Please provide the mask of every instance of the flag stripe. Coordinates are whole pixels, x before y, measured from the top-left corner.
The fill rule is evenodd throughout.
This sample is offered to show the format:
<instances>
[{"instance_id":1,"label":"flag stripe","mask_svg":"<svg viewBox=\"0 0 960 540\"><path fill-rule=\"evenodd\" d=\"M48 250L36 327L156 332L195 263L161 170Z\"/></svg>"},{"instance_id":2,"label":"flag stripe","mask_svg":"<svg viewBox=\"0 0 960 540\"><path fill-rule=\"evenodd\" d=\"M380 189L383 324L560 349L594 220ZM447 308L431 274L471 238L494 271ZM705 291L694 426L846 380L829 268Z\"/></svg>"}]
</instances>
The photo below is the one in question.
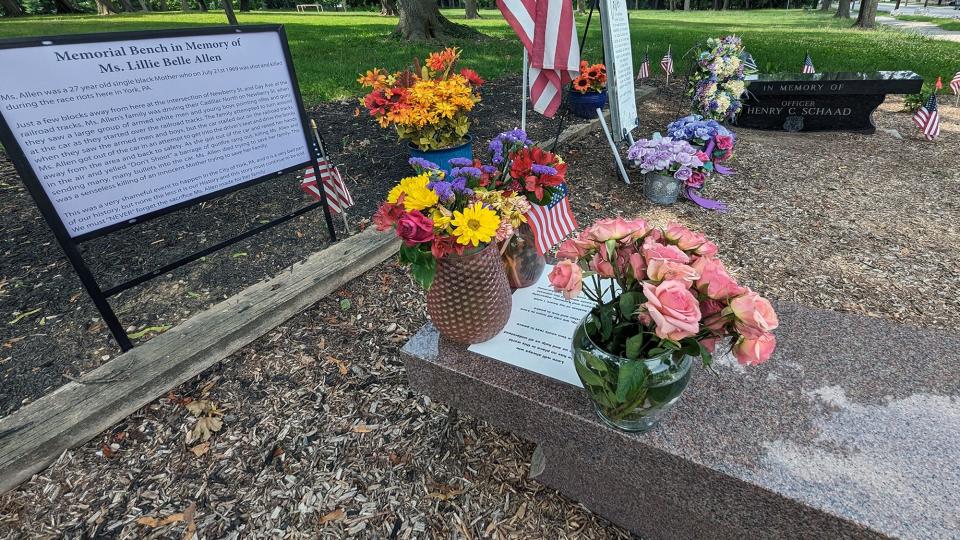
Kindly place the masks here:
<instances>
[{"instance_id":1,"label":"flag stripe","mask_svg":"<svg viewBox=\"0 0 960 540\"><path fill-rule=\"evenodd\" d=\"M317 164L329 208L334 212L339 213L354 205L354 201L337 168L331 164L324 157L317 159ZM317 186L315 169L311 167L305 170L301 184L302 190L319 201L321 196Z\"/></svg>"},{"instance_id":2,"label":"flag stripe","mask_svg":"<svg viewBox=\"0 0 960 540\"><path fill-rule=\"evenodd\" d=\"M544 254L560 242L571 232L577 228L576 221L571 211L568 196L563 196L558 202L550 206L533 205L527 215L531 227L534 232L536 248L540 254Z\"/></svg>"}]
</instances>

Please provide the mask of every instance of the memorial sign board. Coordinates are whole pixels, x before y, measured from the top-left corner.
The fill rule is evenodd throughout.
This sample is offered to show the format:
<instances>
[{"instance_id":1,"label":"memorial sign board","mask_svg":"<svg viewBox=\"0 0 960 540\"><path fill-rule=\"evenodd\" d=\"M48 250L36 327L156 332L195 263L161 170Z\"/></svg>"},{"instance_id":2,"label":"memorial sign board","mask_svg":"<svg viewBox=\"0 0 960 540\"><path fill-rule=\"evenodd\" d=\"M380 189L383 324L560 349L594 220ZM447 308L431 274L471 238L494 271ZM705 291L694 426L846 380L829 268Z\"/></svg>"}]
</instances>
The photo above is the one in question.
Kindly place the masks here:
<instances>
[{"instance_id":1,"label":"memorial sign board","mask_svg":"<svg viewBox=\"0 0 960 540\"><path fill-rule=\"evenodd\" d=\"M629 132L640 125L636 105L629 14L625 0L599 0L604 49L604 59L607 70L608 80L607 85L611 115L612 136L618 143L629 137Z\"/></svg>"},{"instance_id":2,"label":"memorial sign board","mask_svg":"<svg viewBox=\"0 0 960 540\"><path fill-rule=\"evenodd\" d=\"M0 77L0 138L24 182L119 344L126 350L132 346L105 298L319 206L324 208L331 239L336 238L324 196L321 201L103 292L80 254L77 244L138 222L303 168L317 161L317 148L311 141L283 26L232 27L40 37L0 40L0 72L13 75Z\"/></svg>"},{"instance_id":3,"label":"memorial sign board","mask_svg":"<svg viewBox=\"0 0 960 540\"><path fill-rule=\"evenodd\" d=\"M884 101L887 94L914 94L920 91L922 80L916 73L909 71L886 71L863 73L769 74L752 75L746 78L748 97L744 100L743 107L733 124L748 128L793 131L876 131L871 114Z\"/></svg>"}]
</instances>

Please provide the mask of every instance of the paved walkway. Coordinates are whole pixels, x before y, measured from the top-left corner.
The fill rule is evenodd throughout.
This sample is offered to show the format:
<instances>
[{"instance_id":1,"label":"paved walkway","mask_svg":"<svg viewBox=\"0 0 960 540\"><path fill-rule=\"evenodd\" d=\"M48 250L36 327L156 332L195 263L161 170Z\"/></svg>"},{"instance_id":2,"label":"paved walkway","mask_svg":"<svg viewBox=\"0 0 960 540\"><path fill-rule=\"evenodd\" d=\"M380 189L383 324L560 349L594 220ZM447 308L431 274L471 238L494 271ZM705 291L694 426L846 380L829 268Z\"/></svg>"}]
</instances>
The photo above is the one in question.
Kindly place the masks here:
<instances>
[{"instance_id":1,"label":"paved walkway","mask_svg":"<svg viewBox=\"0 0 960 540\"><path fill-rule=\"evenodd\" d=\"M960 31L952 31L944 29L930 22L900 20L887 16L878 16L876 20L879 23L902 31L915 33L935 39L955 42L960 43Z\"/></svg>"}]
</instances>

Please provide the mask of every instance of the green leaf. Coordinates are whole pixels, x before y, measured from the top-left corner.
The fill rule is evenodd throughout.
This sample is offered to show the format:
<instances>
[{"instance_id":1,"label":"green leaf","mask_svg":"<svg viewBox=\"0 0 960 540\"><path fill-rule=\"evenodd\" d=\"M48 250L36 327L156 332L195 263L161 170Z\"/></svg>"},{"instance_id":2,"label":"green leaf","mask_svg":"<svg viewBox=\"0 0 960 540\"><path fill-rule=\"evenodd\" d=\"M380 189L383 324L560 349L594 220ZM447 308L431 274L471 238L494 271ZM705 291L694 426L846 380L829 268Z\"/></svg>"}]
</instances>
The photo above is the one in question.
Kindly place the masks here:
<instances>
[{"instance_id":1,"label":"green leaf","mask_svg":"<svg viewBox=\"0 0 960 540\"><path fill-rule=\"evenodd\" d=\"M637 334L627 339L626 344L626 357L632 360L636 360L639 358L643 344L643 334Z\"/></svg>"},{"instance_id":2,"label":"green leaf","mask_svg":"<svg viewBox=\"0 0 960 540\"><path fill-rule=\"evenodd\" d=\"M605 383L603 378L595 373L581 362L576 360L574 364L576 368L578 375L585 386L592 386L603 387ZM582 355L590 355L590 353L585 352L581 352Z\"/></svg>"},{"instance_id":3,"label":"green leaf","mask_svg":"<svg viewBox=\"0 0 960 540\"><path fill-rule=\"evenodd\" d=\"M646 379L647 381L647 369L645 363L641 361L630 361L620 365L616 394L617 399L621 402L633 401L638 394L644 390Z\"/></svg>"},{"instance_id":4,"label":"green leaf","mask_svg":"<svg viewBox=\"0 0 960 540\"><path fill-rule=\"evenodd\" d=\"M411 265L411 273L414 278L425 290L429 290L434 280L436 267L435 260L432 256L430 257L424 257Z\"/></svg>"},{"instance_id":5,"label":"green leaf","mask_svg":"<svg viewBox=\"0 0 960 540\"><path fill-rule=\"evenodd\" d=\"M619 304L620 311L622 316L627 319L631 319L636 311L640 300L640 293L636 291L631 291L621 294Z\"/></svg>"},{"instance_id":6,"label":"green leaf","mask_svg":"<svg viewBox=\"0 0 960 540\"><path fill-rule=\"evenodd\" d=\"M352 307L352 303L350 299L348 298L344 298L340 300L340 307L342 311L346 311L350 309Z\"/></svg>"},{"instance_id":7,"label":"green leaf","mask_svg":"<svg viewBox=\"0 0 960 540\"><path fill-rule=\"evenodd\" d=\"M609 340L613 330L613 322L614 310L612 305L608 304L601 308L600 312L601 332L603 340Z\"/></svg>"},{"instance_id":8,"label":"green leaf","mask_svg":"<svg viewBox=\"0 0 960 540\"><path fill-rule=\"evenodd\" d=\"M712 362L712 353L708 350L698 341L697 343L699 347L700 351L700 355L702 362L704 366L710 366Z\"/></svg>"}]
</instances>

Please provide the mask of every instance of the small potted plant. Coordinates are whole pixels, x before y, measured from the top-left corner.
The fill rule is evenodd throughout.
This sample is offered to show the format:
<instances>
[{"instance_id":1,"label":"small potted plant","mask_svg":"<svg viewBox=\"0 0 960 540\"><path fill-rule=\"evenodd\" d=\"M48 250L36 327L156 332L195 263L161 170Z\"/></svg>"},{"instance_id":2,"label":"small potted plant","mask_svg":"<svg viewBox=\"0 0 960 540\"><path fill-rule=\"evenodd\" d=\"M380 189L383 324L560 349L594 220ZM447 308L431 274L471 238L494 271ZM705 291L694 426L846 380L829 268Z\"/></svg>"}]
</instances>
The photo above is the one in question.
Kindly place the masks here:
<instances>
[{"instance_id":1,"label":"small potted plant","mask_svg":"<svg viewBox=\"0 0 960 540\"><path fill-rule=\"evenodd\" d=\"M440 165L449 174L448 160L455 158L472 158L469 113L481 99L480 90L485 81L474 71L466 68L457 70L456 65L461 53L456 47L430 54L422 66L416 60L413 68L391 74L380 68L374 68L358 79L361 86L372 89L360 101L382 128L393 127L401 141L407 141L411 155Z\"/></svg>"},{"instance_id":2,"label":"small potted plant","mask_svg":"<svg viewBox=\"0 0 960 540\"><path fill-rule=\"evenodd\" d=\"M376 212L373 219L378 231L393 229L401 240L400 263L410 265L412 277L427 290L427 312L440 333L453 340L469 344L483 342L493 337L505 326L511 310L511 294L497 247L511 233L512 225L530 207L524 197L490 189L490 169L468 165L451 167L451 172L445 175L435 163L416 157L409 160L417 174L401 180L388 194L387 199Z\"/></svg>"},{"instance_id":3,"label":"small potted plant","mask_svg":"<svg viewBox=\"0 0 960 540\"><path fill-rule=\"evenodd\" d=\"M576 371L599 416L609 425L627 431L645 431L654 426L679 398L688 384L695 358L708 367L723 342L742 365L756 365L770 359L777 342L772 332L778 325L778 318L769 301L737 283L717 257L717 246L702 234L673 223L664 228L654 227L643 219L603 219L561 245L558 254L559 261L549 275L552 286L569 300L583 294L593 302L593 307L574 332L572 349Z\"/></svg>"},{"instance_id":4,"label":"small potted plant","mask_svg":"<svg viewBox=\"0 0 960 540\"><path fill-rule=\"evenodd\" d=\"M605 65L601 63L589 65L587 61L581 61L579 76L572 80L568 98L568 107L576 116L587 119L591 119L597 116L596 110L604 108L608 100L606 91L607 77Z\"/></svg>"},{"instance_id":5,"label":"small potted plant","mask_svg":"<svg viewBox=\"0 0 960 540\"><path fill-rule=\"evenodd\" d=\"M675 203L683 186L692 181L704 181L708 172L703 168L707 159L705 154L691 146L689 142L682 140L675 140L670 137L662 137L655 133L652 139L640 139L630 146L627 156L633 166L639 169L644 175L644 192L649 201L662 205L669 205Z\"/></svg>"}]
</instances>

